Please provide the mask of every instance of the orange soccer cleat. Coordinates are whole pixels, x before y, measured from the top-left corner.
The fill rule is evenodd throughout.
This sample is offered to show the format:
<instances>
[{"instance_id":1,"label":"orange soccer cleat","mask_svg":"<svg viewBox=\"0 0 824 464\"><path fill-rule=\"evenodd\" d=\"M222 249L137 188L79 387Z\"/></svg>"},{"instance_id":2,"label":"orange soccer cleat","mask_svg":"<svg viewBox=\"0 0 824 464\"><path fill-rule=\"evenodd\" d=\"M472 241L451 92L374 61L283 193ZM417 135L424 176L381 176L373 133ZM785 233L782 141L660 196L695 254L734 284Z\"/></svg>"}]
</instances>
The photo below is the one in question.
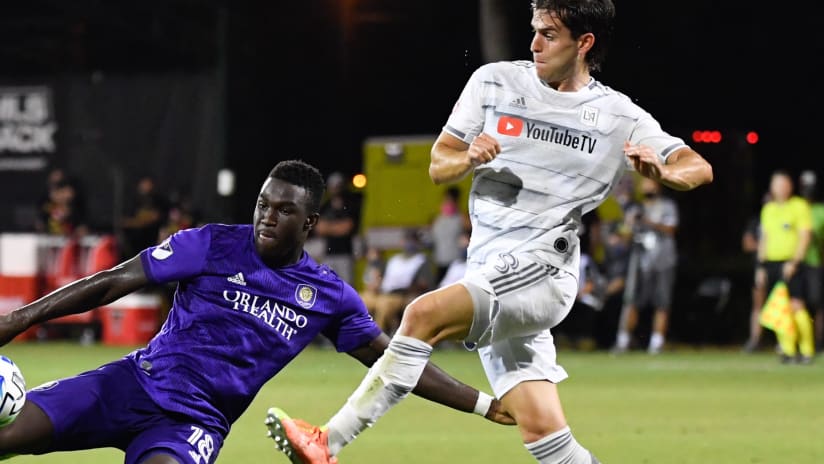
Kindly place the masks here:
<instances>
[{"instance_id":1,"label":"orange soccer cleat","mask_svg":"<svg viewBox=\"0 0 824 464\"><path fill-rule=\"evenodd\" d=\"M269 435L275 442L276 449L284 453L293 464L338 464L337 458L329 455L327 429L316 426L299 419L292 419L282 409L272 407L268 410L265 423L269 431Z\"/></svg>"}]
</instances>

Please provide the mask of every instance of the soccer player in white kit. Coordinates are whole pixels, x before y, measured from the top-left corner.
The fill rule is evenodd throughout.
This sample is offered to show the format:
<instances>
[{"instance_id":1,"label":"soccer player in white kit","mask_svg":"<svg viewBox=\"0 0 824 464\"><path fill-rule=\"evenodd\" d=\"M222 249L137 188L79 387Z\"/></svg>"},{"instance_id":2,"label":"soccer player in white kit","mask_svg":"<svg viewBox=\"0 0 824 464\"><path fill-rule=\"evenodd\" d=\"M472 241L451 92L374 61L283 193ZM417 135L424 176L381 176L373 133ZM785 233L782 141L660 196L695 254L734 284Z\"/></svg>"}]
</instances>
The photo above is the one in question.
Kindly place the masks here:
<instances>
[{"instance_id":1,"label":"soccer player in white kit","mask_svg":"<svg viewBox=\"0 0 824 464\"><path fill-rule=\"evenodd\" d=\"M469 200L472 228L466 276L458 283L424 294L406 307L400 327L383 356L376 362L355 392L319 433L282 417L287 436L305 462L323 463L335 458L342 448L404 397L415 386L435 344L444 339L463 340L467 347L477 349L493 391L516 422L527 450L541 463L597 463L597 459L573 438L563 412L556 384L568 376L557 363L551 329L566 317L576 296L580 250L577 233L582 215L601 204L628 167L675 190L689 190L712 181L712 169L709 163L680 139L665 132L656 120L626 96L591 77L603 61L615 13L611 0L537 0L533 5L533 61L497 62L481 66L472 74L431 152L430 176L436 184L455 182L471 174L473 179Z\"/></svg>"}]
</instances>

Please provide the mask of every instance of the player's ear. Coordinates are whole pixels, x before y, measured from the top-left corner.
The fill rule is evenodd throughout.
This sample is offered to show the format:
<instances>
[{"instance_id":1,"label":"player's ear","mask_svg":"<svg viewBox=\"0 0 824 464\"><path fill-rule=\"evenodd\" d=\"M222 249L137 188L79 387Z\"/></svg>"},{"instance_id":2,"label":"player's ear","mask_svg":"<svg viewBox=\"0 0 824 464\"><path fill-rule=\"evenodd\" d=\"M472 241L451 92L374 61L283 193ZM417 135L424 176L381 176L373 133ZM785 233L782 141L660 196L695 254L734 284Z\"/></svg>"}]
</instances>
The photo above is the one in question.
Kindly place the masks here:
<instances>
[{"instance_id":1,"label":"player's ear","mask_svg":"<svg viewBox=\"0 0 824 464\"><path fill-rule=\"evenodd\" d=\"M313 229L316 224L317 224L319 217L319 213L313 213L309 215L308 215L305 221L303 229L306 231Z\"/></svg>"},{"instance_id":2,"label":"player's ear","mask_svg":"<svg viewBox=\"0 0 824 464\"><path fill-rule=\"evenodd\" d=\"M593 46L596 39L593 33L585 33L580 36L577 40L579 53L582 57L586 55Z\"/></svg>"}]
</instances>

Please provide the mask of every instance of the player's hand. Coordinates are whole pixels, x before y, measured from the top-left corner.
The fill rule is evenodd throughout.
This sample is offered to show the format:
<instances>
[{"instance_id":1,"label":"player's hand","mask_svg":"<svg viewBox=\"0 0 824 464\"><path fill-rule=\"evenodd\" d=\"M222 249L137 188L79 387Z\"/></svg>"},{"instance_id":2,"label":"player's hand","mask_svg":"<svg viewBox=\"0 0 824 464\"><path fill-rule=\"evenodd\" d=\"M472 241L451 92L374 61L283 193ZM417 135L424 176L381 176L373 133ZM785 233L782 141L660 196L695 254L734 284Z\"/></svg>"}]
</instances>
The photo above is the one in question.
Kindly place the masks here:
<instances>
[{"instance_id":1,"label":"player's hand","mask_svg":"<svg viewBox=\"0 0 824 464\"><path fill-rule=\"evenodd\" d=\"M473 167L490 162L501 152L501 147L498 141L491 136L485 133L481 133L480 135L476 136L470 145L467 153L469 160Z\"/></svg>"},{"instance_id":2,"label":"player's hand","mask_svg":"<svg viewBox=\"0 0 824 464\"><path fill-rule=\"evenodd\" d=\"M489 420L497 423L503 425L515 425L516 423L515 419L507 412L503 410L502 406L500 401L496 398L492 402L490 407L485 416Z\"/></svg>"},{"instance_id":3,"label":"player's hand","mask_svg":"<svg viewBox=\"0 0 824 464\"><path fill-rule=\"evenodd\" d=\"M664 171L664 166L656 153L651 147L644 145L633 145L626 141L624 142L624 152L634 169L640 174L648 178L658 181L662 179Z\"/></svg>"}]
</instances>

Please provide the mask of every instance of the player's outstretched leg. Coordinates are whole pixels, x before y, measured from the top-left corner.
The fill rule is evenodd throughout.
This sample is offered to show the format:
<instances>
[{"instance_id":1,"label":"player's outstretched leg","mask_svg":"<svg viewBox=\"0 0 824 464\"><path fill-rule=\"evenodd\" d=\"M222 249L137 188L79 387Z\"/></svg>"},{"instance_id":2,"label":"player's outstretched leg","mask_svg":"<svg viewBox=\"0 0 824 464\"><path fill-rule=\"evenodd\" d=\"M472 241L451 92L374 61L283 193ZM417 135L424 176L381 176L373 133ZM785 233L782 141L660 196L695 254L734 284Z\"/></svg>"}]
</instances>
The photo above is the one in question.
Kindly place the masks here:
<instances>
[{"instance_id":1,"label":"player's outstretched leg","mask_svg":"<svg viewBox=\"0 0 824 464\"><path fill-rule=\"evenodd\" d=\"M328 445L328 431L298 419L292 419L283 410L273 407L268 410L265 422L269 435L275 442L276 449L284 453L293 464L337 464L337 458L330 457Z\"/></svg>"}]
</instances>

